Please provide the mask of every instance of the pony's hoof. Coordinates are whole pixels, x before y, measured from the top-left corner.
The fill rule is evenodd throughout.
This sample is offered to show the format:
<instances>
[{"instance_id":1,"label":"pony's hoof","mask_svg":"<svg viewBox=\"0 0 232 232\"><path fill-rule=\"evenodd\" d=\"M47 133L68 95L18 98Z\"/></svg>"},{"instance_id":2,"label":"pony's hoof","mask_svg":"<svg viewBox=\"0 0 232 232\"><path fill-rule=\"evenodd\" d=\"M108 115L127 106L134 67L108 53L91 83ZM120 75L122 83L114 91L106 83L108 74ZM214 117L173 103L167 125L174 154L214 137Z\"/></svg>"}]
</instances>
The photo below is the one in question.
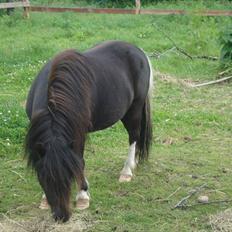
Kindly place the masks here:
<instances>
[{"instance_id":1,"label":"pony's hoof","mask_svg":"<svg viewBox=\"0 0 232 232\"><path fill-rule=\"evenodd\" d=\"M83 199L79 198L78 200L77 198L76 207L77 209L82 210L87 209L89 206L89 199Z\"/></svg>"},{"instance_id":2,"label":"pony's hoof","mask_svg":"<svg viewBox=\"0 0 232 232\"><path fill-rule=\"evenodd\" d=\"M119 178L119 182L130 182L132 178L132 176L130 175L125 174L121 174Z\"/></svg>"},{"instance_id":3,"label":"pony's hoof","mask_svg":"<svg viewBox=\"0 0 232 232\"><path fill-rule=\"evenodd\" d=\"M41 202L39 206L40 209L45 210L49 209L49 205L47 201L46 197L43 196Z\"/></svg>"}]
</instances>

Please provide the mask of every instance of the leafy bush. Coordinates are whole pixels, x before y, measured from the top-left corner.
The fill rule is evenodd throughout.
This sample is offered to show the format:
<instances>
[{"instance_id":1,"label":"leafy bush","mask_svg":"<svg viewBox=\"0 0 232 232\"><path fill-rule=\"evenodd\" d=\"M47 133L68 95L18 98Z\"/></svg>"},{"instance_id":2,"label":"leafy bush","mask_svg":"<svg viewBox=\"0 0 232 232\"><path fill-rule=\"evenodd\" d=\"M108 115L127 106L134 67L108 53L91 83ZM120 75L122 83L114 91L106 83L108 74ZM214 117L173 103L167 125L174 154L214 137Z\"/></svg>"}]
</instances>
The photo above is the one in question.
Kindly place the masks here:
<instances>
[{"instance_id":1,"label":"leafy bush","mask_svg":"<svg viewBox=\"0 0 232 232\"><path fill-rule=\"evenodd\" d=\"M87 0L87 2L92 3L94 3L104 6L112 7L113 6L121 7L130 6L130 7L135 5L135 0ZM141 0L141 4L144 5L151 3L166 2L176 2L176 0Z\"/></svg>"},{"instance_id":2,"label":"leafy bush","mask_svg":"<svg viewBox=\"0 0 232 232\"><path fill-rule=\"evenodd\" d=\"M220 42L222 46L221 50L220 59L222 66L225 67L232 66L232 25L228 27L221 33L220 38Z\"/></svg>"}]
</instances>

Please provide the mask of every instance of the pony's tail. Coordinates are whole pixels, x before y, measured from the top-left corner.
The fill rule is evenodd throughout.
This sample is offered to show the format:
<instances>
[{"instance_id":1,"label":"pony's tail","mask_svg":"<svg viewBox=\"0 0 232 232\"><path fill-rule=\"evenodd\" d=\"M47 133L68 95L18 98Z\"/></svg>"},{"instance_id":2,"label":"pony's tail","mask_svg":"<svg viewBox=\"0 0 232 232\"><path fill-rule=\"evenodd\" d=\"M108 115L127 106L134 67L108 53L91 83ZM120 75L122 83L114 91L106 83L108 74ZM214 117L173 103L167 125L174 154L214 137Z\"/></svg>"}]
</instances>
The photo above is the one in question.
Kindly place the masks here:
<instances>
[{"instance_id":1,"label":"pony's tail","mask_svg":"<svg viewBox=\"0 0 232 232\"><path fill-rule=\"evenodd\" d=\"M140 137L139 141L137 145L137 156L139 160L139 161L148 160L150 148L152 144L152 129L151 110L151 106L150 99L152 99L153 81L153 71L151 63L148 57L147 58L147 59L149 66L150 71L149 88L147 96L145 100L144 106L143 106L141 123L140 130Z\"/></svg>"},{"instance_id":2,"label":"pony's tail","mask_svg":"<svg viewBox=\"0 0 232 232\"><path fill-rule=\"evenodd\" d=\"M150 103L149 94L146 98L143 108L142 115L140 134L140 138L137 146L138 150L138 157L139 161L147 160L149 155L150 148L152 143L152 130L151 111Z\"/></svg>"}]
</instances>

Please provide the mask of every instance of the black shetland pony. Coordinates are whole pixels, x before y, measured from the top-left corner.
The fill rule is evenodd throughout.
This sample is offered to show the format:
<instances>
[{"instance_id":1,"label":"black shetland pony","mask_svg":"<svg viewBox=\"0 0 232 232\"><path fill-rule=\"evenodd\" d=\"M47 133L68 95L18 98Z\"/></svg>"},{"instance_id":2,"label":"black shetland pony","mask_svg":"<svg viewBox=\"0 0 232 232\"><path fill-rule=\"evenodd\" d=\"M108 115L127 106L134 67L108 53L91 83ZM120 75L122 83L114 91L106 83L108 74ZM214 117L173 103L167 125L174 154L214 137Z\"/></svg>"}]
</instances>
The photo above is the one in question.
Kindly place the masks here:
<instances>
[{"instance_id":1,"label":"black shetland pony","mask_svg":"<svg viewBox=\"0 0 232 232\"><path fill-rule=\"evenodd\" d=\"M129 135L129 148L128 157L121 172L119 182L131 181L132 171L138 162L148 158L148 153L152 138L152 128L150 116L149 89L152 83L152 69L148 59L142 50L128 43L117 41L109 41L98 45L82 53L72 50L67 50L59 54L44 66L32 85L28 96L26 110L31 123L26 138L26 152L28 159L28 164L34 168L37 174L39 182L45 193L42 207L46 202L50 206L55 220L67 221L70 216L69 208L71 185L72 181L76 179L79 189L77 196L77 208L82 209L89 207L88 183L84 175L84 146L87 133L106 128L121 120Z\"/></svg>"}]
</instances>

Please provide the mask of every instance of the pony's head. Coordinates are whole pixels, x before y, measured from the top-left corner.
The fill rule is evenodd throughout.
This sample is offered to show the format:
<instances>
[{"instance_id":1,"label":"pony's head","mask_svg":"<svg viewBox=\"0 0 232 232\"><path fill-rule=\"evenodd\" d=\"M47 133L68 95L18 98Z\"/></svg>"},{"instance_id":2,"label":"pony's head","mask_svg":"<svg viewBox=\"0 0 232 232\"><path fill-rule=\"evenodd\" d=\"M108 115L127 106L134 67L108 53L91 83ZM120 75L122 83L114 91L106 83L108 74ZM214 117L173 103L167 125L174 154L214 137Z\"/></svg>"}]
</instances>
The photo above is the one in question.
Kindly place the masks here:
<instances>
[{"instance_id":1,"label":"pony's head","mask_svg":"<svg viewBox=\"0 0 232 232\"><path fill-rule=\"evenodd\" d=\"M54 135L54 132L50 131L47 124L50 120L46 120L46 115L40 114L40 116L34 118L32 122L26 138L26 149L28 157L28 164L36 171L39 182L44 191L51 209L54 219L59 220L64 222L68 220L70 216L70 211L69 207L70 199L71 185L74 179L77 179L82 169L82 163L80 157L73 150L71 146L62 135L58 136Z\"/></svg>"},{"instance_id":2,"label":"pony's head","mask_svg":"<svg viewBox=\"0 0 232 232\"><path fill-rule=\"evenodd\" d=\"M76 174L74 170L73 171L76 161L73 157L74 156L73 152L68 146L64 144L62 140L56 139L55 141L47 143L44 150L44 156L37 162L36 166L36 170L39 182L43 189L47 198L49 204L51 208L55 220L67 221L70 217L69 204L71 185L73 179Z\"/></svg>"},{"instance_id":3,"label":"pony's head","mask_svg":"<svg viewBox=\"0 0 232 232\"><path fill-rule=\"evenodd\" d=\"M68 50L56 56L53 60L48 80L47 103L46 107L37 106L34 110L31 119L30 127L26 139L26 153L28 157L28 163L32 168L36 170L39 181L46 195L49 204L53 213L54 218L57 220L67 221L70 217L69 204L71 184L74 179L82 180L83 176L83 160L82 155L86 133L91 126L90 117L91 113L90 84L93 79L91 70L89 69L84 56L73 50ZM69 145L75 140L74 147Z\"/></svg>"}]
</instances>

